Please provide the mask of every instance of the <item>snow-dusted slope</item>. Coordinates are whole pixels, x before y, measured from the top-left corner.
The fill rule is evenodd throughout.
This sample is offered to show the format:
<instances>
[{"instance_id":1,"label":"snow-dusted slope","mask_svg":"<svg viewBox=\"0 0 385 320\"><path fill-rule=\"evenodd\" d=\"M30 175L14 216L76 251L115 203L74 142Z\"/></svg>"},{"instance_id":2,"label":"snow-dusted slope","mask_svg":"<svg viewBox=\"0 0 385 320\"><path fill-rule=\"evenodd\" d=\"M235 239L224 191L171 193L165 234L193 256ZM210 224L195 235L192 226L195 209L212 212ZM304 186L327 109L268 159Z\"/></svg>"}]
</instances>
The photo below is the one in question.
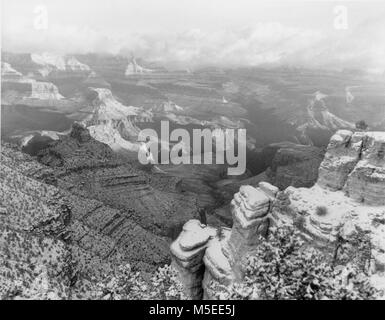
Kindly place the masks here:
<instances>
[{"instance_id":1,"label":"snow-dusted slope","mask_svg":"<svg viewBox=\"0 0 385 320\"><path fill-rule=\"evenodd\" d=\"M139 132L139 128L135 126L134 121L140 114L142 110L139 108L124 105L115 99L110 90L106 88L90 88L91 92L94 96L89 106L81 111L88 112L89 116L81 122L88 128L88 129L92 137L99 141L108 144L113 150L124 150L137 152L139 145L136 141Z\"/></svg>"},{"instance_id":2,"label":"snow-dusted slope","mask_svg":"<svg viewBox=\"0 0 385 320\"><path fill-rule=\"evenodd\" d=\"M126 69L125 74L127 76L139 74L151 73L155 71L151 69L148 69L139 65L136 61L136 60L133 56L129 62Z\"/></svg>"},{"instance_id":3,"label":"snow-dusted slope","mask_svg":"<svg viewBox=\"0 0 385 320\"><path fill-rule=\"evenodd\" d=\"M138 152L140 145L134 141L132 142L123 138L117 127L112 124L114 123L106 123L108 124L103 124L88 126L87 128L89 131L91 136L96 140L104 143L108 145L115 151L125 150L127 151Z\"/></svg>"},{"instance_id":4,"label":"snow-dusted slope","mask_svg":"<svg viewBox=\"0 0 385 320\"><path fill-rule=\"evenodd\" d=\"M99 122L116 120L120 120L124 118L130 117L134 117L138 115L141 109L134 107L130 106L126 106L116 100L112 93L109 89L105 88L89 88L95 94L95 98L91 102L93 109L93 120Z\"/></svg>"},{"instance_id":5,"label":"snow-dusted slope","mask_svg":"<svg viewBox=\"0 0 385 320\"><path fill-rule=\"evenodd\" d=\"M31 56L32 61L36 63L37 64L44 66L50 66L63 71L66 69L66 64L64 58L62 56L49 53L46 53L48 52L40 54L32 53Z\"/></svg>"},{"instance_id":6,"label":"snow-dusted slope","mask_svg":"<svg viewBox=\"0 0 385 320\"><path fill-rule=\"evenodd\" d=\"M71 69L69 70L76 71L90 71L90 67L87 65L80 62L74 57L69 57L66 62L66 70Z\"/></svg>"},{"instance_id":7,"label":"snow-dusted slope","mask_svg":"<svg viewBox=\"0 0 385 320\"><path fill-rule=\"evenodd\" d=\"M325 99L328 96L318 91L317 91L309 102L306 112L306 121L302 124L297 127L297 129L301 134L302 139L308 143L312 144L312 139L315 134L322 132L329 132L333 133L337 130L342 129L352 129L356 126L352 123L343 119L342 119L330 112L326 104Z\"/></svg>"},{"instance_id":8,"label":"snow-dusted slope","mask_svg":"<svg viewBox=\"0 0 385 320\"><path fill-rule=\"evenodd\" d=\"M303 227L310 236L328 242L335 242L340 237L347 241L363 232L371 236L371 269L373 284L383 290L385 286L385 226L383 222L385 218L385 167L384 154L385 132L354 132L347 130L339 130L331 139L324 159L320 166L318 181L312 188L298 188L290 187L285 190L291 212L303 217ZM319 213L319 208L325 208L323 215ZM281 219L285 217L281 215L276 218Z\"/></svg>"},{"instance_id":9,"label":"snow-dusted slope","mask_svg":"<svg viewBox=\"0 0 385 320\"><path fill-rule=\"evenodd\" d=\"M40 54L33 53L31 56L31 60L35 63L41 66L39 70L40 74L44 76L48 76L51 72L56 71L62 71L83 72L88 72L91 70L89 66L78 61L75 57L71 56L63 56L50 53L46 53Z\"/></svg>"},{"instance_id":10,"label":"snow-dusted slope","mask_svg":"<svg viewBox=\"0 0 385 320\"><path fill-rule=\"evenodd\" d=\"M354 124L353 124L338 117L329 111L324 99L328 96L318 91L314 95L314 99L311 100L307 108L307 112L308 120L305 125L316 128L324 128L333 130L354 128Z\"/></svg>"},{"instance_id":11,"label":"snow-dusted slope","mask_svg":"<svg viewBox=\"0 0 385 320\"><path fill-rule=\"evenodd\" d=\"M60 100L64 98L64 96L60 94L59 89L53 83L49 82L38 81L29 77L24 75L16 70L8 63L1 62L1 79L2 83L7 84L3 86L3 94L4 103L6 104L22 100L34 99L47 100ZM8 99L10 95L13 98ZM10 91L12 94L8 95Z\"/></svg>"},{"instance_id":12,"label":"snow-dusted slope","mask_svg":"<svg viewBox=\"0 0 385 320\"><path fill-rule=\"evenodd\" d=\"M291 186L282 191L266 182L259 182L256 188L249 185L241 186L239 192L235 194L230 206L232 211L233 225L231 230L222 230L222 237L217 237L218 232L210 226L203 225L197 220L191 220L184 225L182 232L171 246L171 252L175 267L180 271L181 278L191 298L214 298L213 283L226 287L242 278L244 271L240 262L252 252L255 247L259 245L259 235L266 236L270 227L287 224L294 225L310 246L322 247L324 252L330 252L337 269L345 271L347 284L354 270L364 271L369 277L371 284L379 290L379 298L385 298L385 162L384 158L385 132L354 132L347 130L340 130L332 137L319 171L319 179L312 188L295 188Z\"/></svg>"},{"instance_id":13,"label":"snow-dusted slope","mask_svg":"<svg viewBox=\"0 0 385 320\"><path fill-rule=\"evenodd\" d=\"M22 77L22 74L14 69L9 63L1 62L1 74L2 80L5 79L16 79Z\"/></svg>"},{"instance_id":14,"label":"snow-dusted slope","mask_svg":"<svg viewBox=\"0 0 385 320\"><path fill-rule=\"evenodd\" d=\"M59 140L60 136L68 134L70 132L61 132L45 130L41 130L43 131L34 132L24 137L20 140L20 144L23 148L24 147L28 146L29 143L36 135L37 134L43 137L47 137L53 140Z\"/></svg>"},{"instance_id":15,"label":"snow-dusted slope","mask_svg":"<svg viewBox=\"0 0 385 320\"><path fill-rule=\"evenodd\" d=\"M163 103L160 109L164 112L182 112L184 109L180 106L171 101L168 101Z\"/></svg>"}]
</instances>

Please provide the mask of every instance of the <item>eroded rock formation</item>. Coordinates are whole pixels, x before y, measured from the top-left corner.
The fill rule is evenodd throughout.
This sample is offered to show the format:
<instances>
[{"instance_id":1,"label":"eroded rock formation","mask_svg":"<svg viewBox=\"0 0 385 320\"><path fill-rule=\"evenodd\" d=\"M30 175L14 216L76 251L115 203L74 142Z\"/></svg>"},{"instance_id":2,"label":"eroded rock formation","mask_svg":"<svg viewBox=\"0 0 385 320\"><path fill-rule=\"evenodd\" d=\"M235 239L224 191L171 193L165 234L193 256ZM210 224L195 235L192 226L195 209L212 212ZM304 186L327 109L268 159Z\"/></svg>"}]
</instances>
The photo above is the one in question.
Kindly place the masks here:
<instances>
[{"instance_id":1,"label":"eroded rock formation","mask_svg":"<svg viewBox=\"0 0 385 320\"><path fill-rule=\"evenodd\" d=\"M300 228L308 238L328 244L341 241L349 243L356 237L361 238L367 237L370 242L370 259L368 269L372 274L373 284L383 290L385 286L384 276L385 248L385 193L384 178L385 163L383 155L385 132L353 132L346 130L339 130L331 139L324 160L320 165L318 182L311 188L287 188L284 193L290 204L282 207L271 215L277 220L289 222L292 218L301 220ZM362 250L356 247L356 251Z\"/></svg>"},{"instance_id":2,"label":"eroded rock formation","mask_svg":"<svg viewBox=\"0 0 385 320\"><path fill-rule=\"evenodd\" d=\"M154 175L146 171L139 169L125 158L117 154L107 145L92 138L88 130L77 123L69 135L61 137L60 139L49 144L48 148L38 153L38 160L53 169L52 179L51 183L56 183L59 187L82 196L98 200L114 208L124 211L123 220L131 219L147 230L163 237L168 237L172 231L190 219L198 216L197 196L191 193L181 193L177 191L177 184L178 180L171 177L160 175Z\"/></svg>"},{"instance_id":3,"label":"eroded rock formation","mask_svg":"<svg viewBox=\"0 0 385 320\"><path fill-rule=\"evenodd\" d=\"M265 182L260 182L257 188L249 186L242 186L231 202L231 209L233 220L233 227L220 235L210 227L195 223L192 233L189 224L171 247L174 262L181 271L182 279L188 279L186 289L192 298L213 298L215 293L211 291L212 283L226 286L241 279L240 261L250 253L258 244L259 236L265 236L271 225L291 224L298 228L304 239L309 241L310 245L322 246L336 259L340 259L341 242L345 244L345 256L348 249L348 258L346 263L353 261L357 255L368 254L363 267L369 275L373 285L381 290L385 290L385 191L384 180L385 163L384 158L385 132L353 132L346 130L340 130L331 139L324 159L319 169L319 176L316 184L310 188L301 188L289 187L283 191ZM193 257L194 265L200 265L192 274L188 266ZM189 247L182 244L187 235L189 239ZM190 248L194 248L200 254L194 255ZM370 245L363 247L366 239ZM189 262L182 264L181 260Z\"/></svg>"},{"instance_id":4,"label":"eroded rock formation","mask_svg":"<svg viewBox=\"0 0 385 320\"><path fill-rule=\"evenodd\" d=\"M359 132L353 133L347 130L340 130L331 139L326 156L320 167L320 176L318 180L318 186L332 190L341 190L345 191L346 195L355 200L370 205L385 205L385 139L385 134L382 132Z\"/></svg>"},{"instance_id":5,"label":"eroded rock formation","mask_svg":"<svg viewBox=\"0 0 385 320\"><path fill-rule=\"evenodd\" d=\"M210 290L210 283L215 282L220 284L227 285L241 277L239 259L245 256L258 244L259 239L258 235L266 235L270 221L270 207L278 189L267 183L261 183L257 189L250 186L242 186L231 203L231 209L234 223L232 229L224 228L217 230L209 226L203 225L197 220L192 220L186 223L181 234L171 246L171 252L174 264L180 272L188 295L193 299L212 298L213 294Z\"/></svg>"}]
</instances>

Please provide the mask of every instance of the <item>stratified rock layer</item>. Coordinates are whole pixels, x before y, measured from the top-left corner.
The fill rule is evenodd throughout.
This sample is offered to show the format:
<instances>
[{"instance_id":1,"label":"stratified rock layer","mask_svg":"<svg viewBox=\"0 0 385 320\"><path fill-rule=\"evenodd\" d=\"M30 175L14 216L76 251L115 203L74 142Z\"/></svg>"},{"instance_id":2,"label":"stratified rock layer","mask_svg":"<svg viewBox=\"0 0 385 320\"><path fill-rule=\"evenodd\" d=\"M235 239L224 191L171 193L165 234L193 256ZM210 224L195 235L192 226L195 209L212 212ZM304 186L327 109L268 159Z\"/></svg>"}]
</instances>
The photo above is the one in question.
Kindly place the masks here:
<instances>
[{"instance_id":1,"label":"stratified rock layer","mask_svg":"<svg viewBox=\"0 0 385 320\"><path fill-rule=\"evenodd\" d=\"M360 160L350 174L345 185L345 190L350 197L358 201L374 205L385 205L385 134L381 132L371 132L364 135L357 136L357 134L353 135L351 139L356 139L362 137L362 149L360 155Z\"/></svg>"},{"instance_id":2,"label":"stratified rock layer","mask_svg":"<svg viewBox=\"0 0 385 320\"><path fill-rule=\"evenodd\" d=\"M345 184L348 176L359 160L362 148L363 137L363 133L358 133L353 136L352 132L347 130L340 130L332 137L328 146L326 155L319 169L319 177L317 183L322 187L328 188L332 190L341 190Z\"/></svg>"},{"instance_id":3,"label":"stratified rock layer","mask_svg":"<svg viewBox=\"0 0 385 320\"><path fill-rule=\"evenodd\" d=\"M324 160L321 164L319 172L318 186L332 190L344 190L349 197L357 201L371 205L385 205L385 134L382 132L358 132L354 133L347 130L340 130L332 137Z\"/></svg>"},{"instance_id":4,"label":"stratified rock layer","mask_svg":"<svg viewBox=\"0 0 385 320\"><path fill-rule=\"evenodd\" d=\"M353 132L346 130L340 130L331 139L324 159L319 169L319 177L317 183L310 188L302 188L288 187L284 192L268 183L259 181L258 187L241 186L239 192L235 194L230 206L233 219L233 228L211 238L199 233L199 227L194 233L190 233L189 246L184 245L181 236L173 243L173 247L178 247L185 255L187 251L192 255L194 244L199 245L199 255L194 256L194 264L200 266L199 277L195 276L194 292L200 294L192 297L199 298L202 294L199 288L203 289L203 297L209 299L217 296L213 289L215 285L228 287L231 283L241 280L243 276L240 266L242 259L252 252L262 237L267 234L270 225L292 224L298 228L303 238L313 245L321 246L338 260L345 255L338 250L341 241L350 248L350 261L357 259L362 263L362 256L366 255L364 268L369 274L373 286L385 291L385 163L384 159L385 149L385 132ZM356 247L364 242L364 237L368 237L370 246ZM184 266L181 279L192 273ZM181 255L174 255L175 264L181 264Z\"/></svg>"},{"instance_id":5,"label":"stratified rock layer","mask_svg":"<svg viewBox=\"0 0 385 320\"><path fill-rule=\"evenodd\" d=\"M131 218L130 212L113 208L100 201L82 196L79 192L72 192L71 184L57 179L53 170L39 163L29 156L2 143L0 170L0 297L14 299L20 298L53 299L89 299L94 292L90 288L90 283L94 283L120 265L129 263L133 269L143 272L152 272L159 266L169 262L169 243L166 238L145 230ZM73 136L86 143L90 139L80 127L71 132ZM101 148L98 144L100 155L107 154Z\"/></svg>"},{"instance_id":6,"label":"stratified rock layer","mask_svg":"<svg viewBox=\"0 0 385 320\"><path fill-rule=\"evenodd\" d=\"M347 130L339 130L331 139L324 159L319 169L319 177L317 183L311 188L297 188L289 187L283 193L287 203L281 206L278 200L272 213L273 220L277 223L299 221L299 228L307 239L320 242L329 246L336 246L338 241L353 242L358 236L361 240L364 234L368 235L370 242L370 269L373 285L384 291L385 286L384 262L385 242L385 163L384 159L385 141L385 132L354 132ZM351 251L363 251L361 247Z\"/></svg>"}]
</instances>

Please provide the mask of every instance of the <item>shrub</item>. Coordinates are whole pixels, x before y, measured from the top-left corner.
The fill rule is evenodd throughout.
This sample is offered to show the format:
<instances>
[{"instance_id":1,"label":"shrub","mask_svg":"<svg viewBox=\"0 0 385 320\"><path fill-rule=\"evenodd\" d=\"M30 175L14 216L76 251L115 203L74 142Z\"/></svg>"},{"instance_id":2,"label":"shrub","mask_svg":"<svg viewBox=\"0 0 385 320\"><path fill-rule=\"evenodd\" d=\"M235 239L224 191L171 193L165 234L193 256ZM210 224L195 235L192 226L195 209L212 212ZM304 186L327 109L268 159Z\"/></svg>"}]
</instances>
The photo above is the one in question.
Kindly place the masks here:
<instances>
[{"instance_id":1,"label":"shrub","mask_svg":"<svg viewBox=\"0 0 385 320\"><path fill-rule=\"evenodd\" d=\"M317 206L316 210L316 214L319 216L323 216L327 215L328 211L328 209L324 206Z\"/></svg>"},{"instance_id":2,"label":"shrub","mask_svg":"<svg viewBox=\"0 0 385 320\"><path fill-rule=\"evenodd\" d=\"M368 126L364 120L359 120L361 121L357 121L355 125L356 129L365 131L368 127Z\"/></svg>"},{"instance_id":3,"label":"shrub","mask_svg":"<svg viewBox=\"0 0 385 320\"><path fill-rule=\"evenodd\" d=\"M321 252L315 249L306 247L292 227L285 227L276 229L272 229L267 240L262 238L260 244L252 255L248 256L242 264L244 278L241 282L234 284L228 288L222 287L213 289L219 298L232 299L352 299L367 299L376 298L377 291L371 287L367 276L352 266L335 268Z\"/></svg>"},{"instance_id":4,"label":"shrub","mask_svg":"<svg viewBox=\"0 0 385 320\"><path fill-rule=\"evenodd\" d=\"M298 215L300 216L295 217L293 223L294 226L299 230L304 230L304 226L306 221L305 217L302 215Z\"/></svg>"},{"instance_id":5,"label":"shrub","mask_svg":"<svg viewBox=\"0 0 385 320\"><path fill-rule=\"evenodd\" d=\"M94 298L106 300L177 300L186 299L183 290L183 286L177 277L177 272L175 269L168 265L159 268L153 276L149 279L145 279L144 275L138 272L133 272L129 264L126 264L118 267L111 275L106 276L103 280L99 282L94 290Z\"/></svg>"},{"instance_id":6,"label":"shrub","mask_svg":"<svg viewBox=\"0 0 385 320\"><path fill-rule=\"evenodd\" d=\"M224 230L222 226L221 226L219 227L218 227L216 231L216 235L219 241L220 239L220 241L223 240L225 237Z\"/></svg>"}]
</instances>

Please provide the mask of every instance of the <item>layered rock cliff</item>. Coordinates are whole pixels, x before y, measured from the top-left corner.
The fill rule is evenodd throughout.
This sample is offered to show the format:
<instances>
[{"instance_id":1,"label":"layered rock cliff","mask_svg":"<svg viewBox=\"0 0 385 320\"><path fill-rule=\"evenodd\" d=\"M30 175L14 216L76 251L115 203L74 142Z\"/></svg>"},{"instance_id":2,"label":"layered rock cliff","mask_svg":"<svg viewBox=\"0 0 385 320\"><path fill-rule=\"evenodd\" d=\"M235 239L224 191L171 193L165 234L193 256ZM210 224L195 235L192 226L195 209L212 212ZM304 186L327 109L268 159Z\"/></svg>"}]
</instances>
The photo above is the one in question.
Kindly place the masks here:
<instances>
[{"instance_id":1,"label":"layered rock cliff","mask_svg":"<svg viewBox=\"0 0 385 320\"><path fill-rule=\"evenodd\" d=\"M125 212L124 218L134 219L142 228L161 236L169 236L172 230L198 214L197 199L196 195L177 192L177 179L160 175L154 175L139 169L131 162L117 154L107 145L94 139L88 130L79 124L74 124L71 133L50 144L47 149L43 150L38 156L40 162L53 168L53 181L57 181L59 186L76 194L101 201L105 204Z\"/></svg>"},{"instance_id":2,"label":"layered rock cliff","mask_svg":"<svg viewBox=\"0 0 385 320\"><path fill-rule=\"evenodd\" d=\"M37 54L35 53L31 54L31 59L33 63L38 64L39 68L38 72L45 77L49 75L53 72L65 72L65 71L81 73L89 73L91 69L89 66L80 62L73 56L62 56L46 52L41 54Z\"/></svg>"},{"instance_id":3,"label":"layered rock cliff","mask_svg":"<svg viewBox=\"0 0 385 320\"><path fill-rule=\"evenodd\" d=\"M31 98L35 99L48 100L59 100L64 98L59 92L58 88L52 83L48 82L38 81L23 75L22 73L16 70L8 63L2 62L1 64L2 88L5 93L8 91L12 91L15 98L18 96L19 100ZM4 95L6 98L10 94ZM11 101L5 101L9 104Z\"/></svg>"},{"instance_id":4,"label":"layered rock cliff","mask_svg":"<svg viewBox=\"0 0 385 320\"><path fill-rule=\"evenodd\" d=\"M22 75L22 74L13 68L9 63L1 62L1 73L2 79L17 79L21 77Z\"/></svg>"},{"instance_id":5,"label":"layered rock cliff","mask_svg":"<svg viewBox=\"0 0 385 320\"><path fill-rule=\"evenodd\" d=\"M143 121L150 118L147 112L140 108L130 106L126 106L119 102L113 95L110 89L104 88L89 88L89 105L79 111L86 117L81 121L88 129L92 137L97 140L107 144L115 151L133 152L136 156L139 149L140 145L137 141L137 137L140 130L136 125L136 121Z\"/></svg>"},{"instance_id":6,"label":"layered rock cliff","mask_svg":"<svg viewBox=\"0 0 385 320\"><path fill-rule=\"evenodd\" d=\"M313 145L325 145L334 132L339 129L354 129L354 124L341 118L330 112L325 99L329 97L318 90L310 100L306 108L305 122L296 128L301 133L300 140L305 143Z\"/></svg>"},{"instance_id":7,"label":"layered rock cliff","mask_svg":"<svg viewBox=\"0 0 385 320\"><path fill-rule=\"evenodd\" d=\"M89 284L119 265L129 262L134 269L146 272L154 270L157 266L168 262L168 243L165 238L148 232L130 218L128 212L107 206L103 202L85 197L76 192L72 193L65 189L66 181L59 182L50 168L39 163L34 159L2 143L0 182L0 294L1 298L36 298L43 299L88 298L91 293L87 288Z\"/></svg>"},{"instance_id":8,"label":"layered rock cliff","mask_svg":"<svg viewBox=\"0 0 385 320\"><path fill-rule=\"evenodd\" d=\"M366 255L362 268L369 274L373 286L380 290L385 290L385 197L384 178L385 162L383 156L385 132L353 132L346 130L340 130L331 139L325 157L319 169L319 176L316 184L310 188L302 188L288 187L283 191L265 182L259 183L258 187L242 186L231 202L233 225L232 229L221 232L195 221L188 223L181 234L171 247L174 263L181 272L188 294L194 299L215 297L209 284L216 283L227 286L242 279L242 274L239 264L258 244L258 235L265 236L271 225L293 225L300 231L303 237L310 245L321 247L338 261L349 263L360 258L358 256ZM369 244L364 246L367 238Z\"/></svg>"},{"instance_id":9,"label":"layered rock cliff","mask_svg":"<svg viewBox=\"0 0 385 320\"><path fill-rule=\"evenodd\" d=\"M153 73L154 71L154 70L140 66L137 62L135 58L136 57L132 57L128 64L126 69L125 71L125 75L126 77L134 75L150 73Z\"/></svg>"},{"instance_id":10,"label":"layered rock cliff","mask_svg":"<svg viewBox=\"0 0 385 320\"><path fill-rule=\"evenodd\" d=\"M43 82L35 81L31 80L31 88L32 86L31 98L35 99L48 100L60 100L64 98L59 92L58 88L53 84L48 82Z\"/></svg>"}]
</instances>

